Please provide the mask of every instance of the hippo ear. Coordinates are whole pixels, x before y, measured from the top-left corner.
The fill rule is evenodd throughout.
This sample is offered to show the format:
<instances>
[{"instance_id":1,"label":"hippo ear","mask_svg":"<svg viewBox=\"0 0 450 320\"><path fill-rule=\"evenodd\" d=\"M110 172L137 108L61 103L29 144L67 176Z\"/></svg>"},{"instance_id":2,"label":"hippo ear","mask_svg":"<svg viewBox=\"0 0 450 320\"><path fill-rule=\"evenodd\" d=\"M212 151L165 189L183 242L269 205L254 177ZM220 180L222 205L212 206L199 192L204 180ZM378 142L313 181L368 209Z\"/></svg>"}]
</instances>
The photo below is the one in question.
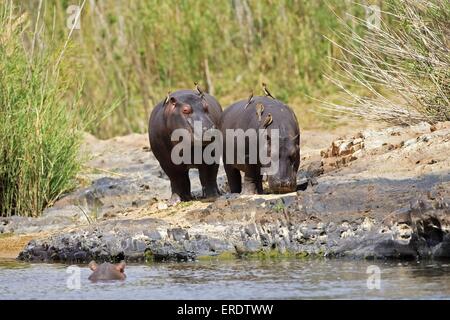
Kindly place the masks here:
<instances>
[{"instance_id":1,"label":"hippo ear","mask_svg":"<svg viewBox=\"0 0 450 320\"><path fill-rule=\"evenodd\" d=\"M177 103L178 102L176 98L174 97L167 97L164 104L164 115L167 117L174 111Z\"/></svg>"},{"instance_id":2,"label":"hippo ear","mask_svg":"<svg viewBox=\"0 0 450 320\"><path fill-rule=\"evenodd\" d=\"M96 270L98 266L95 261L91 261L88 266L89 266L89 268L93 271L95 271Z\"/></svg>"},{"instance_id":3,"label":"hippo ear","mask_svg":"<svg viewBox=\"0 0 450 320\"><path fill-rule=\"evenodd\" d=\"M170 89L167 93L167 95L164 101L164 105L168 103L170 99L170 92L171 94Z\"/></svg>"},{"instance_id":4,"label":"hippo ear","mask_svg":"<svg viewBox=\"0 0 450 320\"><path fill-rule=\"evenodd\" d=\"M178 100L174 97L167 96L164 102L164 105L176 105L177 101Z\"/></svg>"},{"instance_id":5,"label":"hippo ear","mask_svg":"<svg viewBox=\"0 0 450 320\"><path fill-rule=\"evenodd\" d=\"M121 262L115 265L116 270L122 273L124 272L126 264L125 265L125 261L121 261Z\"/></svg>"}]
</instances>

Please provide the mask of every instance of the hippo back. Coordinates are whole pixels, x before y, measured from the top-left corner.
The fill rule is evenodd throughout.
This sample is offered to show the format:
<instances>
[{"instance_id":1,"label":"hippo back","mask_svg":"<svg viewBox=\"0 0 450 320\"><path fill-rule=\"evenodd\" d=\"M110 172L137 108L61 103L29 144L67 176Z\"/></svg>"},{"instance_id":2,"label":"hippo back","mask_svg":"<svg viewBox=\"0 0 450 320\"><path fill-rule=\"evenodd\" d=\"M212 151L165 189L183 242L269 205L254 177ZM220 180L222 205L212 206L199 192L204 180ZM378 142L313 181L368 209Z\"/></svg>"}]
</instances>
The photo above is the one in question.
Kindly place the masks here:
<instances>
[{"instance_id":1,"label":"hippo back","mask_svg":"<svg viewBox=\"0 0 450 320\"><path fill-rule=\"evenodd\" d=\"M299 130L298 121L295 114L290 107L278 100L267 97L258 97L253 98L251 103L246 107L248 100L241 100L231 105L223 111L221 122L221 129L241 129L246 130L252 128L256 129L261 127L261 123L258 119L255 106L258 104L262 104L264 106L264 110L261 115L263 120L270 112L274 122L269 126L272 128L277 128L282 131L286 130L295 135L299 134Z\"/></svg>"}]
</instances>

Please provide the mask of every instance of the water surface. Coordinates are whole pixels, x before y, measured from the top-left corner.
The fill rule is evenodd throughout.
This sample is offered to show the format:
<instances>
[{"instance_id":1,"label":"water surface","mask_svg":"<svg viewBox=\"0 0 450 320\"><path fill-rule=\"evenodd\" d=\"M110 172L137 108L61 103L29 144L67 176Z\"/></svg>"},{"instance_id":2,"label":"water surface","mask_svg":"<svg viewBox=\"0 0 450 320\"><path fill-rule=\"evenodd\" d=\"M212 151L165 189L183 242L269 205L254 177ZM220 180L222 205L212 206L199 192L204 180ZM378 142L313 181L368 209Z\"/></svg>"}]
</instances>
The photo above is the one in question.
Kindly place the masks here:
<instances>
[{"instance_id":1,"label":"water surface","mask_svg":"<svg viewBox=\"0 0 450 320\"><path fill-rule=\"evenodd\" d=\"M35 264L23 263L12 260L0 260L0 299L450 299L450 263L432 262L378 262L316 259L306 260L248 260L178 263L165 263L142 265L128 265L126 269L127 279L122 282L92 283L87 279L91 272L86 265L79 266L80 289L72 289L76 273L67 273L69 266L60 264ZM380 273L380 289L369 289L367 284L369 275L367 271L369 266L371 271L379 267ZM372 277L370 283L375 284Z\"/></svg>"}]
</instances>

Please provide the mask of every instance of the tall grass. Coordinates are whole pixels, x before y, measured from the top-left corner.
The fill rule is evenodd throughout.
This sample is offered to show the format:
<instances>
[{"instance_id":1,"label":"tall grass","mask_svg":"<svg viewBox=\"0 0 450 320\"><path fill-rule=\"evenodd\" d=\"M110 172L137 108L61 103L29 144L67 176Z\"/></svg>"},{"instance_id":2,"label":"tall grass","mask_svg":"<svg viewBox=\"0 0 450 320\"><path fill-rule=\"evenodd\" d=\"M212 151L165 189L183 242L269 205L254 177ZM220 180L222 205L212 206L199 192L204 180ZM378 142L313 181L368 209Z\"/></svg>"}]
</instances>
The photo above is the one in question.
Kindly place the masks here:
<instances>
[{"instance_id":1,"label":"tall grass","mask_svg":"<svg viewBox=\"0 0 450 320\"><path fill-rule=\"evenodd\" d=\"M332 77L335 84L348 94L349 98L345 104L328 104L333 110L363 117L367 119L386 121L397 124L410 124L422 121L433 122L450 120L450 2L446 0L419 1L411 0L388 0L384 16L390 20L382 19L380 28L372 28L363 36L348 31L341 34L346 44L339 46L345 54L338 62L343 72ZM367 21L358 19L358 24L367 26ZM360 94L362 88L366 94Z\"/></svg>"},{"instance_id":2,"label":"tall grass","mask_svg":"<svg viewBox=\"0 0 450 320\"><path fill-rule=\"evenodd\" d=\"M294 101L300 117L307 96L324 95L333 90L328 81L323 78L323 72L333 61L329 58L340 54L334 45L322 36L343 28L332 11L344 16L345 11L360 17L364 14L364 10L350 1L334 0L321 1L303 0L262 1L256 0L135 0L130 1L87 1L81 19L81 29L74 32L74 44L86 83L81 99L82 103L96 106L109 105L119 101L119 106L112 115L91 131L99 137L146 131L148 116L153 106L165 96L167 90L193 87L193 81L199 81L226 106L234 100L247 97L251 89L261 95L260 83L265 80L277 97L289 102ZM46 24L55 26L57 36L64 38L67 34L67 7L77 1L48 0L44 2ZM37 1L21 3L23 10L32 13L37 11Z\"/></svg>"},{"instance_id":3,"label":"tall grass","mask_svg":"<svg viewBox=\"0 0 450 320\"><path fill-rule=\"evenodd\" d=\"M76 74L69 56L62 56L62 47L56 43L51 46L42 45L39 40L45 28L36 20L34 27L26 13L20 13L11 1L0 3L0 216L21 215L36 216L63 193L74 187L75 177L81 163L78 154L78 149L81 142L81 124L83 119L78 102L79 91L69 93L68 88L74 89L76 85L74 81ZM54 64L61 57L60 64Z\"/></svg>"}]
</instances>

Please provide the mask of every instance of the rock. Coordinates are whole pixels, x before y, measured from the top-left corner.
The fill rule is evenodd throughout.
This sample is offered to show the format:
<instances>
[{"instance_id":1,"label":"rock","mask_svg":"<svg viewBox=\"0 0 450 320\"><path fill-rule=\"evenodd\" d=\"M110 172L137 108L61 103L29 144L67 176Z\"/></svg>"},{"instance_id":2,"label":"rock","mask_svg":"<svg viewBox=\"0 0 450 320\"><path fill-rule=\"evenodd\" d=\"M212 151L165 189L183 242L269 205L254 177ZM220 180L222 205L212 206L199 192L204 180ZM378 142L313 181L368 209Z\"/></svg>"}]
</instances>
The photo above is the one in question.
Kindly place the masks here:
<instances>
[{"instance_id":1,"label":"rock","mask_svg":"<svg viewBox=\"0 0 450 320\"><path fill-rule=\"evenodd\" d=\"M401 241L403 240L405 241L409 241L411 238L414 232L413 230L408 224L404 223L397 223L394 227L394 239Z\"/></svg>"},{"instance_id":2,"label":"rock","mask_svg":"<svg viewBox=\"0 0 450 320\"><path fill-rule=\"evenodd\" d=\"M415 145L417 143L417 139L410 139L406 141L402 144L402 147L409 147Z\"/></svg>"},{"instance_id":3,"label":"rock","mask_svg":"<svg viewBox=\"0 0 450 320\"><path fill-rule=\"evenodd\" d=\"M158 210L164 210L168 209L168 205L167 204L163 202L159 202L157 206Z\"/></svg>"},{"instance_id":4,"label":"rock","mask_svg":"<svg viewBox=\"0 0 450 320\"><path fill-rule=\"evenodd\" d=\"M312 161L308 166L306 170L306 176L309 178L316 178L323 174L324 170L323 169L322 162L320 161Z\"/></svg>"},{"instance_id":5,"label":"rock","mask_svg":"<svg viewBox=\"0 0 450 320\"><path fill-rule=\"evenodd\" d=\"M433 253L432 251L433 258L438 259L450 259L450 241L446 241L448 242L444 242L437 244L433 249Z\"/></svg>"},{"instance_id":6,"label":"rock","mask_svg":"<svg viewBox=\"0 0 450 320\"><path fill-rule=\"evenodd\" d=\"M225 252L237 252L240 256L276 248L281 254L294 253L323 254L329 257L336 256L343 256L365 258L371 257L395 259L438 258L445 258L449 251L450 236L442 230L448 230L448 207L435 205L425 200L415 204L416 209L413 220L408 218L408 210L395 211L390 221L372 217L361 217L357 215L352 219L344 213L323 216L319 219L295 208L285 210L286 220L264 210L255 212L255 222L246 224L240 229L230 221L221 224L197 226L190 231L179 227L167 229L167 237L149 226L157 222L153 219L144 219L136 221L129 221L128 227L112 228L112 221L106 220L95 226L68 234L56 235L48 239L31 241L20 255L18 259L30 261L47 261L86 262L90 259L97 258L113 260L121 257L130 261L142 261L149 258L159 261L187 261L195 259L199 255L215 255ZM340 218L349 220L337 224ZM329 211L325 203L325 212ZM376 217L379 213L372 212Z\"/></svg>"},{"instance_id":7,"label":"rock","mask_svg":"<svg viewBox=\"0 0 450 320\"><path fill-rule=\"evenodd\" d=\"M73 256L76 261L78 261L83 262L88 260L88 254L86 252L82 251L79 251L75 253L74 254Z\"/></svg>"},{"instance_id":8,"label":"rock","mask_svg":"<svg viewBox=\"0 0 450 320\"><path fill-rule=\"evenodd\" d=\"M214 203L215 207L219 209L222 209L228 206L229 204L229 202L227 198L222 196L217 199L216 200Z\"/></svg>"},{"instance_id":9,"label":"rock","mask_svg":"<svg viewBox=\"0 0 450 320\"><path fill-rule=\"evenodd\" d=\"M331 147L327 150L321 152L321 155L323 158L321 162L322 166L322 174L324 169L337 168L347 165L352 161L356 160L363 154L361 149L364 149L364 139L360 134L354 137L346 140L340 139L333 141Z\"/></svg>"},{"instance_id":10,"label":"rock","mask_svg":"<svg viewBox=\"0 0 450 320\"><path fill-rule=\"evenodd\" d=\"M295 204L297 199L298 198L294 195L290 196L286 196L282 197L282 201L285 207L289 207Z\"/></svg>"},{"instance_id":11,"label":"rock","mask_svg":"<svg viewBox=\"0 0 450 320\"><path fill-rule=\"evenodd\" d=\"M404 244L391 240L386 240L388 241L383 241L376 245L374 250L377 257L383 258L394 259L399 259L412 260L417 259L418 255L416 250L408 244Z\"/></svg>"},{"instance_id":12,"label":"rock","mask_svg":"<svg viewBox=\"0 0 450 320\"><path fill-rule=\"evenodd\" d=\"M251 224L245 227L245 233L250 237L256 236L258 235L258 231L256 225L257 224Z\"/></svg>"},{"instance_id":13,"label":"rock","mask_svg":"<svg viewBox=\"0 0 450 320\"><path fill-rule=\"evenodd\" d=\"M367 231L371 231L375 224L374 220L368 217L365 217L363 223L361 225L362 230Z\"/></svg>"},{"instance_id":14,"label":"rock","mask_svg":"<svg viewBox=\"0 0 450 320\"><path fill-rule=\"evenodd\" d=\"M355 232L354 234L353 230L349 229L346 230L341 232L341 238L345 238L344 239L349 237L353 237L355 236Z\"/></svg>"},{"instance_id":15,"label":"rock","mask_svg":"<svg viewBox=\"0 0 450 320\"><path fill-rule=\"evenodd\" d=\"M172 229L168 229L167 232L168 236L172 238L176 241L189 240L189 235L187 231L181 228L176 228Z\"/></svg>"},{"instance_id":16,"label":"rock","mask_svg":"<svg viewBox=\"0 0 450 320\"><path fill-rule=\"evenodd\" d=\"M244 245L245 251L247 253L251 253L258 252L261 248L261 242L257 240L253 239L249 239L251 240L246 241Z\"/></svg>"},{"instance_id":17,"label":"rock","mask_svg":"<svg viewBox=\"0 0 450 320\"><path fill-rule=\"evenodd\" d=\"M450 121L445 121L447 122L439 122L430 126L430 131L433 132L438 131L436 130L441 130L450 129Z\"/></svg>"},{"instance_id":18,"label":"rock","mask_svg":"<svg viewBox=\"0 0 450 320\"><path fill-rule=\"evenodd\" d=\"M144 231L144 235L146 235L149 239L154 240L160 240L162 239L162 235L156 230L152 230L148 231Z\"/></svg>"},{"instance_id":19,"label":"rock","mask_svg":"<svg viewBox=\"0 0 450 320\"><path fill-rule=\"evenodd\" d=\"M300 169L297 175L297 190L302 191L306 190L308 186L313 186L317 184L317 177L318 177L324 173L324 166L322 161L313 161L305 168L307 169Z\"/></svg>"},{"instance_id":20,"label":"rock","mask_svg":"<svg viewBox=\"0 0 450 320\"><path fill-rule=\"evenodd\" d=\"M356 149L358 150L351 154L351 156L350 161L354 161L361 157L363 154L362 150L360 149Z\"/></svg>"},{"instance_id":21,"label":"rock","mask_svg":"<svg viewBox=\"0 0 450 320\"><path fill-rule=\"evenodd\" d=\"M267 247L269 247L271 245L272 241L272 239L270 235L266 233L262 233L261 235L260 233L260 238L262 246Z\"/></svg>"}]
</instances>

